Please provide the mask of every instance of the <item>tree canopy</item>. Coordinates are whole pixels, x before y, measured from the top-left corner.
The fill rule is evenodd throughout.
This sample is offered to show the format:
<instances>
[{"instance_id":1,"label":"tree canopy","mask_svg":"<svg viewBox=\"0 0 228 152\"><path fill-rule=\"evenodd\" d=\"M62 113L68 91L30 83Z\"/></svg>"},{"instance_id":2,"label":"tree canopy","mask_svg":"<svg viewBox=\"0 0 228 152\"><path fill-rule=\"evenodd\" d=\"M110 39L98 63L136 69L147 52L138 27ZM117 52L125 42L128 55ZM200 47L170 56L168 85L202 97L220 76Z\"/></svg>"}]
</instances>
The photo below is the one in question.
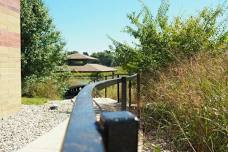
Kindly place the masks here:
<instances>
[{"instance_id":1,"label":"tree canopy","mask_svg":"<svg viewBox=\"0 0 228 152\"><path fill-rule=\"evenodd\" d=\"M113 66L117 65L115 63L114 55L113 52L105 50L106 51L93 53L92 52L91 56L97 58L101 64L108 66Z\"/></svg>"},{"instance_id":2,"label":"tree canopy","mask_svg":"<svg viewBox=\"0 0 228 152\"><path fill-rule=\"evenodd\" d=\"M89 56L89 53L87 52L83 52L83 55L85 55Z\"/></svg>"},{"instance_id":3,"label":"tree canopy","mask_svg":"<svg viewBox=\"0 0 228 152\"><path fill-rule=\"evenodd\" d=\"M48 9L45 6L42 0L21 0L21 32L22 44L21 48L22 54L22 77L23 79L32 75L39 77L49 75L53 71L54 71L56 66L60 64L64 61L64 43L60 33L56 29L51 18L48 13Z\"/></svg>"},{"instance_id":4,"label":"tree canopy","mask_svg":"<svg viewBox=\"0 0 228 152\"><path fill-rule=\"evenodd\" d=\"M218 24L218 18L224 14L225 9L219 6L214 9L204 8L197 16L193 16L183 19L178 16L170 21L167 15L169 8L169 4L167 0L163 0L161 5L158 11L156 17L152 15L150 10L142 3L143 9L138 13L134 12L128 15L128 17L132 24L132 26L128 26L125 28L125 32L134 37L137 43L133 46L126 43L123 43L112 39L114 46L112 49L115 51L115 55L118 63L120 63L123 67L129 71L136 71L139 69L153 71L167 66L174 61L179 61L182 59L187 58L196 53L202 51L209 51L214 53L218 53L227 49L228 35L227 28L223 28L227 25L225 24Z\"/></svg>"}]
</instances>

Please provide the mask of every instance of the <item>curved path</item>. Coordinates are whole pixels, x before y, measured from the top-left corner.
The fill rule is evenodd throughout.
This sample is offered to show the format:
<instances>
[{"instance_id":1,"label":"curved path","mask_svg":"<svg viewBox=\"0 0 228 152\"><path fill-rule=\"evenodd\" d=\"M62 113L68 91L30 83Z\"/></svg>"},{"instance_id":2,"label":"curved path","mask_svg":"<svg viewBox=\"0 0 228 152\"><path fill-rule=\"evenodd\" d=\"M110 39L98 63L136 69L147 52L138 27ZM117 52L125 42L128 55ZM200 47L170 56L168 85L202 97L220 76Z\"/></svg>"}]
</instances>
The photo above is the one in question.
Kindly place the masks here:
<instances>
[{"instance_id":1,"label":"curved path","mask_svg":"<svg viewBox=\"0 0 228 152\"><path fill-rule=\"evenodd\" d=\"M49 131L49 132L30 143L20 150L17 152L59 152L61 151L62 141L63 141L67 126L69 119L66 119L66 120L53 129ZM94 108L97 115L97 119L99 120L100 118L101 109L103 109L103 111L116 111L120 110L120 104L115 100L108 98L94 98ZM139 151L142 151L143 144L142 140L142 136L140 133L139 144Z\"/></svg>"}]
</instances>

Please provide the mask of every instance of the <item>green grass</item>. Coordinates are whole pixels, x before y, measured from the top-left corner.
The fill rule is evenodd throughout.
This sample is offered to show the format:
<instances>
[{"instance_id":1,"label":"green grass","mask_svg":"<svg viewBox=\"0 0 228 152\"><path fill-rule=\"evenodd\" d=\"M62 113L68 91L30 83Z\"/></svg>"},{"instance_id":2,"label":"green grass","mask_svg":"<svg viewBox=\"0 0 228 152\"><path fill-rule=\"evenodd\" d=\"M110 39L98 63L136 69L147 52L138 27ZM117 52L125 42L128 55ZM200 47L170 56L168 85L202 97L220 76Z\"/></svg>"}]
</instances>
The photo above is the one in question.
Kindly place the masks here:
<instances>
[{"instance_id":1,"label":"green grass","mask_svg":"<svg viewBox=\"0 0 228 152\"><path fill-rule=\"evenodd\" d=\"M22 104L29 105L42 105L46 103L47 103L47 99L45 98L37 98L39 97L35 98L22 97Z\"/></svg>"},{"instance_id":2,"label":"green grass","mask_svg":"<svg viewBox=\"0 0 228 152\"><path fill-rule=\"evenodd\" d=\"M109 76L108 79L111 79L112 73L110 72L103 72L98 74L94 73L72 73L72 75L69 79L69 83L71 87L72 86L82 84L86 84L94 80L98 76L100 81L105 79L105 76ZM115 73L115 79L117 74L127 74L127 71L124 70L120 67L114 67L118 70Z\"/></svg>"}]
</instances>

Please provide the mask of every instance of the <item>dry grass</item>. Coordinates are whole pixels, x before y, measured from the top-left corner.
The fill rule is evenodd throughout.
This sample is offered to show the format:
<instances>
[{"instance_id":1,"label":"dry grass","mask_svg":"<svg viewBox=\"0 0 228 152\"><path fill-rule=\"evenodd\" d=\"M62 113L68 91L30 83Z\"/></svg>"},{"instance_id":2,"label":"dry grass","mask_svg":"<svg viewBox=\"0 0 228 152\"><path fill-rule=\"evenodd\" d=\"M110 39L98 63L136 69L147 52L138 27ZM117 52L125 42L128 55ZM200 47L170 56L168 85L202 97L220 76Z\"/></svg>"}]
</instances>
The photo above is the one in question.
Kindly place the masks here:
<instances>
[{"instance_id":1,"label":"dry grass","mask_svg":"<svg viewBox=\"0 0 228 152\"><path fill-rule=\"evenodd\" d=\"M181 149L185 151L210 152L216 152L214 151L224 152L228 150L228 73L228 56L224 54L216 57L204 54L193 57L188 61L184 61L178 65L172 65L168 70L158 74L159 79L153 79L147 77L151 81L145 85L144 100L146 103L144 110L144 123L146 132L150 132L151 130L160 128L175 144L177 149Z\"/></svg>"},{"instance_id":2,"label":"dry grass","mask_svg":"<svg viewBox=\"0 0 228 152\"><path fill-rule=\"evenodd\" d=\"M107 94L107 98L110 98L116 100L118 99L117 92L117 85L112 85L114 86L111 86L107 88L106 87ZM136 104L136 84L135 86L134 81L133 83L131 92L131 98L132 104ZM94 91L94 97L105 97L105 89L104 89L97 91L98 90ZM122 97L121 90L121 84L119 84L119 97L121 101L121 95ZM127 87L127 100L129 100L129 91ZM128 86L128 81L127 84Z\"/></svg>"}]
</instances>

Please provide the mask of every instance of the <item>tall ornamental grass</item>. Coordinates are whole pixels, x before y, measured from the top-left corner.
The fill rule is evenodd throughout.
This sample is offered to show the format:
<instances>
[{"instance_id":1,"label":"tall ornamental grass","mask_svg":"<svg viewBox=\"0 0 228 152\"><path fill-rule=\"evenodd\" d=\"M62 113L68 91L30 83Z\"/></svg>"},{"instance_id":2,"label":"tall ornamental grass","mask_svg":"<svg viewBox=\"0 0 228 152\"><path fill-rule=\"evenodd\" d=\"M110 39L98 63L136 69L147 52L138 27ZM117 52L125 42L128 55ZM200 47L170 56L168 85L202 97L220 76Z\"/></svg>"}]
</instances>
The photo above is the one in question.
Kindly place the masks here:
<instances>
[{"instance_id":1,"label":"tall ornamental grass","mask_svg":"<svg viewBox=\"0 0 228 152\"><path fill-rule=\"evenodd\" d=\"M143 112L143 120L145 128L145 131L148 135L153 129L158 129L167 136L175 143L177 150L200 152L226 152L228 149L228 56L224 54L216 56L212 56L207 54L202 54L193 56L190 60L184 61L179 65L172 65L167 71L159 72L157 80L151 79L147 88L150 91L144 93L144 98L145 104ZM147 77L151 77L148 74Z\"/></svg>"}]
</instances>

